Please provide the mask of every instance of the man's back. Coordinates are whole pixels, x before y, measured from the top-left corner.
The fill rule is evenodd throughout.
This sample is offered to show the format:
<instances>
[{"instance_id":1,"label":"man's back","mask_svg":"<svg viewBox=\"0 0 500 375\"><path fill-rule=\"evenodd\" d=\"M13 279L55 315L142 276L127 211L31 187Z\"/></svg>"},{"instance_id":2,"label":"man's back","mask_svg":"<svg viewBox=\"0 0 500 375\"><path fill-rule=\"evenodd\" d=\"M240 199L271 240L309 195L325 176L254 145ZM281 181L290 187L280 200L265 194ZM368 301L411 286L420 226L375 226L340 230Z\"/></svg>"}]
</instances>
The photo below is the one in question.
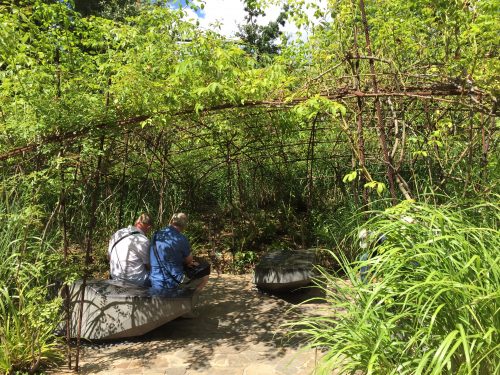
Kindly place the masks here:
<instances>
[{"instance_id":1,"label":"man's back","mask_svg":"<svg viewBox=\"0 0 500 375\"><path fill-rule=\"evenodd\" d=\"M151 251L150 255L151 261L151 272L150 279L153 287L162 288L176 288L182 280L184 275L183 270L183 266L185 258L190 255L190 251L189 242L185 236L172 226L168 226L162 230L158 231L153 238L153 242L151 245ZM157 257L153 247L156 238L156 249Z\"/></svg>"},{"instance_id":2,"label":"man's back","mask_svg":"<svg viewBox=\"0 0 500 375\"><path fill-rule=\"evenodd\" d=\"M146 284L148 280L148 272L145 265L149 265L149 240L140 229L134 226L129 226L118 231L113 235L109 242L108 253L110 260L110 271L112 279L117 279L127 281L141 286Z\"/></svg>"}]
</instances>

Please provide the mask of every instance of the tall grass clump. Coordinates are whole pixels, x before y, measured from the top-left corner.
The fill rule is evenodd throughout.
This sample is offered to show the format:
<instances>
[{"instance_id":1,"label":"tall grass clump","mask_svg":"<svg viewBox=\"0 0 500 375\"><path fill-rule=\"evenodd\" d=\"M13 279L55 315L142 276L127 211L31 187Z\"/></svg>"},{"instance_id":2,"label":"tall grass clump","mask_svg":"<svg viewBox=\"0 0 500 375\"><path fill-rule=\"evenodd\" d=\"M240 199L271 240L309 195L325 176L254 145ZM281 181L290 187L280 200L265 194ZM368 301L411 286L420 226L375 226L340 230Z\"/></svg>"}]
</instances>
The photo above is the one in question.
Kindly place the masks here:
<instances>
[{"instance_id":1,"label":"tall grass clump","mask_svg":"<svg viewBox=\"0 0 500 375\"><path fill-rule=\"evenodd\" d=\"M8 192L0 190L0 219L2 223L0 227L0 373L7 374L22 372L33 373L50 364L57 362L63 354L59 341L55 334L56 327L61 319L61 299L57 297L54 281L62 278L61 258L50 244L54 242L54 238L40 238L44 228L41 224L42 214L39 207L32 202L33 195L23 196L13 191Z\"/></svg>"},{"instance_id":2,"label":"tall grass clump","mask_svg":"<svg viewBox=\"0 0 500 375\"><path fill-rule=\"evenodd\" d=\"M407 201L395 207L374 214L365 227L371 231L372 247L367 248L368 260L350 262L343 256L337 258L342 267L342 273L332 275L323 270L326 281L326 300L331 306L331 316L305 319L294 324L296 332L307 335L311 346L326 350L317 372L329 373L334 369L343 374L500 374L500 235L498 227L500 212L498 205L485 204L467 209L452 207L436 207ZM356 235L352 235L349 241L357 241ZM384 234L385 242L377 241ZM360 270L365 277L361 281Z\"/></svg>"}]
</instances>

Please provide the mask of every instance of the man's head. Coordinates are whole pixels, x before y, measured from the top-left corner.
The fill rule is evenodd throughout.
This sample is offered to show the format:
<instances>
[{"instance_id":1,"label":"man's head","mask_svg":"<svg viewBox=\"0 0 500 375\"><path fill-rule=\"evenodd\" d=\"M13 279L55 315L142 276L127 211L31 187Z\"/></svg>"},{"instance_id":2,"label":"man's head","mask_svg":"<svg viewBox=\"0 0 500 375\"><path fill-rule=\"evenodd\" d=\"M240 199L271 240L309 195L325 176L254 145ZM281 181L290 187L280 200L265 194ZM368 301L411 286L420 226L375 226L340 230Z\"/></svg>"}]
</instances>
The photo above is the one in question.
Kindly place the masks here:
<instances>
[{"instance_id":1,"label":"man's head","mask_svg":"<svg viewBox=\"0 0 500 375\"><path fill-rule=\"evenodd\" d=\"M188 218L186 214L181 212L179 213L174 213L170 221L170 225L172 225L176 227L180 230L184 230L186 227L188 223Z\"/></svg>"},{"instance_id":2,"label":"man's head","mask_svg":"<svg viewBox=\"0 0 500 375\"><path fill-rule=\"evenodd\" d=\"M151 230L152 226L152 220L150 216L146 213L142 213L136 221L135 224L136 227L141 230L146 234Z\"/></svg>"}]
</instances>

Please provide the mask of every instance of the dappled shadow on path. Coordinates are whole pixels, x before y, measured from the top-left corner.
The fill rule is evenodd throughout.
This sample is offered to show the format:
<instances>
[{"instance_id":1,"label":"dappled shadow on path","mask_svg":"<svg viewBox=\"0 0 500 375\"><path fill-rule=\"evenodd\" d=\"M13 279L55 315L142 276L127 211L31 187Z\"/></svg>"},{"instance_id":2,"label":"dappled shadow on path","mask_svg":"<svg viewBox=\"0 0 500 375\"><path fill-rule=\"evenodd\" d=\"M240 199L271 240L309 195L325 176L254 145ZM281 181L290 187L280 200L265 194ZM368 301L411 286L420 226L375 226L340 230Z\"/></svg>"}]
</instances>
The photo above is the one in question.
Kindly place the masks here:
<instances>
[{"instance_id":1,"label":"dappled shadow on path","mask_svg":"<svg viewBox=\"0 0 500 375\"><path fill-rule=\"evenodd\" d=\"M175 355L190 365L189 369L208 372L212 362L221 354L235 354L243 352L251 347L255 356L262 356L268 360L277 359L285 355L287 348L297 348L302 343L299 337L291 338L283 325L288 321L295 320L304 314L310 315L318 312L314 305L294 305L278 296L262 293L252 286L250 275L239 276L222 275L212 278L200 298L199 317L192 319L179 318L139 338L119 342L88 345L84 350L82 373L106 372L118 360L126 358L140 361L145 369L153 362L157 363L163 357Z\"/></svg>"}]
</instances>

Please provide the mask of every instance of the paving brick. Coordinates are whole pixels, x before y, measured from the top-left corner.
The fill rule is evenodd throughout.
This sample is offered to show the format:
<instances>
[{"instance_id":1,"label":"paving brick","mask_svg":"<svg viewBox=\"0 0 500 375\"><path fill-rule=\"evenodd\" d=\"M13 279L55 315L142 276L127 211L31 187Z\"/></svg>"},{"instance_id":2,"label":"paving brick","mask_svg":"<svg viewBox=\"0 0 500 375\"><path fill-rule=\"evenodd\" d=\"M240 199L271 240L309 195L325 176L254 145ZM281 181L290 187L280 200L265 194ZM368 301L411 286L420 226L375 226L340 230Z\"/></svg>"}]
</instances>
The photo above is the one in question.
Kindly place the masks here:
<instances>
[{"instance_id":1,"label":"paving brick","mask_svg":"<svg viewBox=\"0 0 500 375\"><path fill-rule=\"evenodd\" d=\"M251 275L236 276L232 275L222 275L211 279L205 295L201 296L200 317L196 319L181 319L175 320L140 338L109 344L95 344L82 348L81 367L80 374L117 375L137 374L160 375L308 375L313 372L316 356L315 350L305 350L299 342L290 343L281 339L286 333L280 327L290 315L288 311L292 305L278 298L264 294L257 293L252 289ZM50 371L49 375L68 375L67 367ZM296 306L297 309L314 315L318 309L314 309L312 304L307 304L307 310L300 310L302 306Z\"/></svg>"},{"instance_id":2,"label":"paving brick","mask_svg":"<svg viewBox=\"0 0 500 375\"><path fill-rule=\"evenodd\" d=\"M243 374L246 375L275 375L276 373L274 366L267 364L254 364L245 368Z\"/></svg>"},{"instance_id":3,"label":"paving brick","mask_svg":"<svg viewBox=\"0 0 500 375\"><path fill-rule=\"evenodd\" d=\"M165 370L164 374L167 375L185 375L186 373L186 369L182 367L176 367L174 368L170 368Z\"/></svg>"}]
</instances>

